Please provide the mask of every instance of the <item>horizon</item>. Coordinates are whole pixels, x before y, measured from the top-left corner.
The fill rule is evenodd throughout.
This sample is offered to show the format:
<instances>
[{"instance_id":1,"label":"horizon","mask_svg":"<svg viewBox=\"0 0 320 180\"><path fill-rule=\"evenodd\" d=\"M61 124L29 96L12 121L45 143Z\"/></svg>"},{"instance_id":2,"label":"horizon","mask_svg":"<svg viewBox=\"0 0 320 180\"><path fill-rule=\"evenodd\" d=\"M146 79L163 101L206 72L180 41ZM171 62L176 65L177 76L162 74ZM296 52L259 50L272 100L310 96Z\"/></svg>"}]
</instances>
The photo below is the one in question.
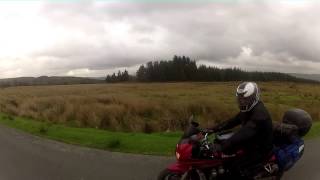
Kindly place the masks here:
<instances>
[{"instance_id":1,"label":"horizon","mask_svg":"<svg viewBox=\"0 0 320 180\"><path fill-rule=\"evenodd\" d=\"M320 37L317 30L320 30L319 13L320 2L314 1L294 1L284 0L279 2L271 0L253 1L206 1L196 2L191 0L185 1L166 2L160 1L152 2L128 0L123 2L117 1L56 2L50 1L0 1L0 61L0 78L52 76L97 77L103 77L111 73L126 69L132 74L136 72L139 66L149 61L170 60L174 54L182 54L196 60L201 64L223 68L237 67L246 71L257 71L308 74L319 74L320 70Z\"/></svg>"},{"instance_id":2,"label":"horizon","mask_svg":"<svg viewBox=\"0 0 320 180\"><path fill-rule=\"evenodd\" d=\"M23 78L32 78L49 77L68 77L85 78L98 78L98 79L102 78L106 78L107 75L112 75L114 72L115 74L120 71L121 72L128 69L124 68L122 68L110 72L109 74L105 74L104 76L81 76L63 75L46 75L46 74L35 76L25 76L9 77L5 77L7 78L0 77L0 80L8 79ZM264 72L281 73L291 75L295 75L293 74L300 75L311 75L320 76L320 73L306 74L308 73L286 73L275 71L247 71L239 68L242 71L249 72ZM134 73L130 73L128 70L130 76L136 76L136 70ZM219 68L222 69L230 69L228 68ZM239 67L229 67L232 68L237 68Z\"/></svg>"}]
</instances>

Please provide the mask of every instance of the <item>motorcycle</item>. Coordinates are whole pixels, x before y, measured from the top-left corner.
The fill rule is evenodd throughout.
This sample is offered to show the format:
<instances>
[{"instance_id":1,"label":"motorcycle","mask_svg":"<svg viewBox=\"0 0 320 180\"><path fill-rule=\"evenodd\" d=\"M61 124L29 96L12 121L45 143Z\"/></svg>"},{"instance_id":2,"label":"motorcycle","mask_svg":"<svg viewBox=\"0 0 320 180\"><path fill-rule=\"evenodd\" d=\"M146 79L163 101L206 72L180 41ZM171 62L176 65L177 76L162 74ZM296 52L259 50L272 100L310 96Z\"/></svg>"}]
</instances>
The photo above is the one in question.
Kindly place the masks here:
<instances>
[{"instance_id":1,"label":"motorcycle","mask_svg":"<svg viewBox=\"0 0 320 180\"><path fill-rule=\"evenodd\" d=\"M239 150L232 154L225 154L221 152L215 152L211 150L214 143L220 143L232 136L233 132L228 131L224 132L215 133L214 140L210 140L209 135L214 133L199 129L199 124L195 122L191 122L189 128L184 133L177 145L175 153L177 161L170 165L159 174L158 180L214 180L227 179L230 177L231 173L226 165L231 162L245 154L243 150ZM272 179L276 180L281 178L283 172L279 169L276 160L276 156L271 153L264 162L246 169L245 171L241 173L243 179Z\"/></svg>"}]
</instances>

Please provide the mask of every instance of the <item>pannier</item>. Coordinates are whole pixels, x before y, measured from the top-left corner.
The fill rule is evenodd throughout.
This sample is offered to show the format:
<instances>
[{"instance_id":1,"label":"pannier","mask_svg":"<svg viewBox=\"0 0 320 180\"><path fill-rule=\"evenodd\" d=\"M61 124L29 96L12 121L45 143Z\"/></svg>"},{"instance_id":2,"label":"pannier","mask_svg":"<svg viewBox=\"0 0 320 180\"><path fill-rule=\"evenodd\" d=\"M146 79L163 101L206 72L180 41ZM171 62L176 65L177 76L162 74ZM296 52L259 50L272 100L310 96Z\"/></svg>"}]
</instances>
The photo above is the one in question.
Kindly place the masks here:
<instances>
[{"instance_id":1,"label":"pannier","mask_svg":"<svg viewBox=\"0 0 320 180\"><path fill-rule=\"evenodd\" d=\"M289 144L285 144L281 146L277 147L276 147L274 151L276 156L277 162L278 165L281 170L286 171L290 169L301 157L303 155L304 147L304 142L302 139L298 138L296 138L293 143Z\"/></svg>"},{"instance_id":2,"label":"pannier","mask_svg":"<svg viewBox=\"0 0 320 180\"><path fill-rule=\"evenodd\" d=\"M301 109L291 109L286 112L283 117L282 122L274 126L274 145L275 143L274 153L276 156L278 165L281 170L285 171L289 169L300 159L303 154L304 148L304 142L302 138L304 136L308 133L312 125L312 119L310 115L305 111Z\"/></svg>"}]
</instances>

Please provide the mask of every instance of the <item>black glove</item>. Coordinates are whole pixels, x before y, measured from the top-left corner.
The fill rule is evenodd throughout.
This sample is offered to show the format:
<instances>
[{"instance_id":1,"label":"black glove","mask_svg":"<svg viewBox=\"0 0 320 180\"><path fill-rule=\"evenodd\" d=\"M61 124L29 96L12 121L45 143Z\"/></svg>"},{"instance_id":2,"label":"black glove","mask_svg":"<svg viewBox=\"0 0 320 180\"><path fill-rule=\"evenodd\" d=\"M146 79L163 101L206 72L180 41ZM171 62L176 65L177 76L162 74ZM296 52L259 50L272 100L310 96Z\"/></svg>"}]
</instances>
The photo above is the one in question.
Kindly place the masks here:
<instances>
[{"instance_id":1,"label":"black glove","mask_svg":"<svg viewBox=\"0 0 320 180\"><path fill-rule=\"evenodd\" d=\"M202 130L203 133L208 133L209 135L215 132L215 131L209 128Z\"/></svg>"},{"instance_id":2,"label":"black glove","mask_svg":"<svg viewBox=\"0 0 320 180\"><path fill-rule=\"evenodd\" d=\"M211 151L215 153L216 152L221 152L222 150L222 146L219 144L213 144L210 149L211 149Z\"/></svg>"},{"instance_id":3,"label":"black glove","mask_svg":"<svg viewBox=\"0 0 320 180\"><path fill-rule=\"evenodd\" d=\"M211 131L214 133L221 131L221 129L222 129L220 125L217 125L213 127L212 126Z\"/></svg>"}]
</instances>

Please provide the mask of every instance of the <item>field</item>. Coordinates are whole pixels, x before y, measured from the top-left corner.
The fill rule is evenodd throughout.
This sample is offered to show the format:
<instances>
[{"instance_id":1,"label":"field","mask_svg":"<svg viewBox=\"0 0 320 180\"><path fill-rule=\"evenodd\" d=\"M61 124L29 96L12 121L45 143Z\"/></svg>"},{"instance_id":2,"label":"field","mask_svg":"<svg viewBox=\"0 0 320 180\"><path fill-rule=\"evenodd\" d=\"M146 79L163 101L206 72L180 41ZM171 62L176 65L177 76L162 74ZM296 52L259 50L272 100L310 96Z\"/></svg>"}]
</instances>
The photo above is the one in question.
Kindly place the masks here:
<instances>
[{"instance_id":1,"label":"field","mask_svg":"<svg viewBox=\"0 0 320 180\"><path fill-rule=\"evenodd\" d=\"M146 133L182 130L188 122L188 117L194 114L197 119L204 127L227 119L234 115L238 111L235 96L235 89L238 83L236 82L230 82L228 83L166 83L136 84L110 84L88 85L44 86L38 86L12 87L0 89L0 111L9 115L28 118L40 121L51 122L55 124L61 124L73 127L88 127L100 129L105 129L113 131L132 132L142 132ZM282 83L276 82L270 82L266 83L260 83L262 94L262 99L265 103L275 121L280 120L284 112L290 108L295 107L304 109L310 113L314 120L320 120L320 85L310 84Z\"/></svg>"},{"instance_id":2,"label":"field","mask_svg":"<svg viewBox=\"0 0 320 180\"><path fill-rule=\"evenodd\" d=\"M57 86L13 87L0 89L0 123L37 135L69 143L102 149L125 152L161 155L173 155L175 144L181 135L181 130L187 125L189 116L193 114L204 127L231 117L238 111L234 94L237 82L228 83L191 83L113 84ZM315 121L320 119L319 107L320 103L320 86L312 84L280 83L273 82L271 83L260 83L262 94L262 98L275 121L279 121L286 110L295 107L302 108L309 112ZM320 135L320 122L315 122L307 137L312 138Z\"/></svg>"}]
</instances>

